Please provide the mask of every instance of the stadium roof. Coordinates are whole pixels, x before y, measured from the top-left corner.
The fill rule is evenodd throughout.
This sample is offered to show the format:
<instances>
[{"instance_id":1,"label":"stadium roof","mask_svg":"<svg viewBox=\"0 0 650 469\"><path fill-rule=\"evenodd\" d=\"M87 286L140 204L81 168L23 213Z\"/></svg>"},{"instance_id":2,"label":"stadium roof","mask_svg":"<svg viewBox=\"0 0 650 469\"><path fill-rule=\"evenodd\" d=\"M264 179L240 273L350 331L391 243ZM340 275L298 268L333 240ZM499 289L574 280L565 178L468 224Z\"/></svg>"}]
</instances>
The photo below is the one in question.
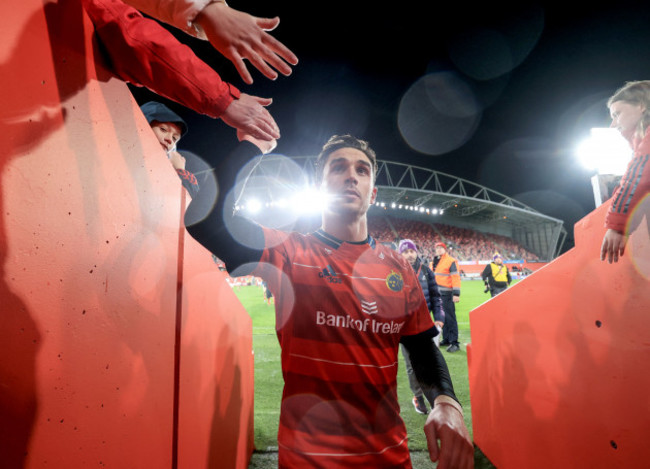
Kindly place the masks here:
<instances>
[{"instance_id":1,"label":"stadium roof","mask_svg":"<svg viewBox=\"0 0 650 469\"><path fill-rule=\"evenodd\" d=\"M508 236L541 258L550 260L557 256L566 236L562 221L544 214L510 197L470 181L426 168L390 161L378 160L377 182L378 194L376 203L368 215L380 215L382 211L396 217L425 220L431 223L438 223ZM286 157L278 155L266 155L241 173L249 175L246 180L246 197L254 196L266 200L278 200L304 188L312 179L315 157Z\"/></svg>"}]
</instances>

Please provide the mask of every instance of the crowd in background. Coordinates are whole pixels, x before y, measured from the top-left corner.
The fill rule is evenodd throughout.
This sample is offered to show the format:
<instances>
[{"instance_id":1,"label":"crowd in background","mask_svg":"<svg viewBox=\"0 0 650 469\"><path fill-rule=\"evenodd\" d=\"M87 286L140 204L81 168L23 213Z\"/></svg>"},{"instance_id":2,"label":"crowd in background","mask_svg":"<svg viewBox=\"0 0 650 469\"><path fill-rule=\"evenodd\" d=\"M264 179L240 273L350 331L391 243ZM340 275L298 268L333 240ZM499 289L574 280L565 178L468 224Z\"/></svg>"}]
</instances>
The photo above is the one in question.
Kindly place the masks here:
<instances>
[{"instance_id":1,"label":"crowd in background","mask_svg":"<svg viewBox=\"0 0 650 469\"><path fill-rule=\"evenodd\" d=\"M434 244L441 241L447 244L453 253L454 257L460 261L474 261L491 259L496 252L500 253L505 260L540 261L539 257L535 254L528 251L512 239L502 235L483 233L478 231L441 224L432 224L421 221L410 220L391 217L370 217L369 222L370 234L380 242L388 242L397 243L401 239L411 239L417 242L422 257L431 260L435 255Z\"/></svg>"}]
</instances>

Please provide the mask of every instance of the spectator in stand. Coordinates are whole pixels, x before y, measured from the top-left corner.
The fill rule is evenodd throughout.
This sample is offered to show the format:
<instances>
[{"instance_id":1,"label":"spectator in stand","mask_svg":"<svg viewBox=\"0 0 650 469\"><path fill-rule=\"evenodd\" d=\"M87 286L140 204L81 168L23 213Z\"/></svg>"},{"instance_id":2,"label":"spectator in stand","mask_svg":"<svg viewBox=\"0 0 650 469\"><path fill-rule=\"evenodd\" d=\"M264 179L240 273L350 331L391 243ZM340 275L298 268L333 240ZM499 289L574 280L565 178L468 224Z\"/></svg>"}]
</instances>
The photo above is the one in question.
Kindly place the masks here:
<instances>
[{"instance_id":1,"label":"spectator in stand","mask_svg":"<svg viewBox=\"0 0 650 469\"><path fill-rule=\"evenodd\" d=\"M138 11L119 0L82 0L82 4L92 21L111 70L121 79L137 86L144 86L156 93L204 115L214 118L220 118L228 125L265 141L277 140L280 136L278 126L265 107L271 104L272 100L243 94L232 85L225 83L213 69L198 58L189 47L182 44L170 33L155 21L144 17Z\"/></svg>"},{"instance_id":2,"label":"spectator in stand","mask_svg":"<svg viewBox=\"0 0 650 469\"><path fill-rule=\"evenodd\" d=\"M427 265L418 255L417 245L411 240L405 239L400 241L398 251L402 256L413 268L420 283L429 310L433 315L437 332L433 339L436 346L439 346L439 339L444 323L444 314L441 297L434 275ZM418 382L412 367L408 351L404 345L400 344L401 349L405 360L405 365L410 388L414 395L412 402L416 412L427 415L428 411L425 401L422 389Z\"/></svg>"},{"instance_id":3,"label":"spectator in stand","mask_svg":"<svg viewBox=\"0 0 650 469\"><path fill-rule=\"evenodd\" d=\"M501 255L497 252L493 257L492 262L487 264L481 275L482 278L486 286L486 293L489 289L492 298L493 297L507 289L512 280L510 273L507 267L503 262Z\"/></svg>"},{"instance_id":4,"label":"spectator in stand","mask_svg":"<svg viewBox=\"0 0 650 469\"><path fill-rule=\"evenodd\" d=\"M601 245L600 258L610 263L617 262L620 256L623 256L628 236L638 225L644 215L650 226L650 203L647 198L650 193L650 133L648 129L650 125L650 80L628 82L609 99L607 104L612 118L611 127L615 128L630 142L634 155L613 194L605 222L606 231ZM631 216L641 206L640 213Z\"/></svg>"},{"instance_id":5,"label":"spectator in stand","mask_svg":"<svg viewBox=\"0 0 650 469\"><path fill-rule=\"evenodd\" d=\"M448 345L447 352L454 353L460 350L459 336L457 320L455 312L455 303L460 302L461 284L457 260L447 253L447 247L445 243L439 242L435 244L436 258L434 261L435 268L434 273L441 294L445 319L443 330L443 339L440 343L441 346Z\"/></svg>"},{"instance_id":6,"label":"spectator in stand","mask_svg":"<svg viewBox=\"0 0 650 469\"><path fill-rule=\"evenodd\" d=\"M177 144L181 137L186 134L188 129L187 125L183 119L162 103L151 101L141 106L141 110L146 118L159 142L166 153L169 160L181 180L183 185L192 198L198 193L199 187L198 182L194 174L185 169L185 159L177 150Z\"/></svg>"}]
</instances>

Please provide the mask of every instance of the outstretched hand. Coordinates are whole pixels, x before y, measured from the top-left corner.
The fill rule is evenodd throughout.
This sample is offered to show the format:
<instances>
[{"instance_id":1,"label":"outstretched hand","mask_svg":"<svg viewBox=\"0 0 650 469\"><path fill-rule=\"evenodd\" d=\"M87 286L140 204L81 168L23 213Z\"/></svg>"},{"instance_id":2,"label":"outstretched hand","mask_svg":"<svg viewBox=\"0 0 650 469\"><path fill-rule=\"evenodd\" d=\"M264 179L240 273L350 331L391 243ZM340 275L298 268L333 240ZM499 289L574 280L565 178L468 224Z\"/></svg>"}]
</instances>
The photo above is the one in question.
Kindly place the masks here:
<instances>
[{"instance_id":1,"label":"outstretched hand","mask_svg":"<svg viewBox=\"0 0 650 469\"><path fill-rule=\"evenodd\" d=\"M205 7L196 18L195 23L199 25L212 45L224 56L232 62L245 83L251 84L253 80L244 62L245 58L266 77L273 80L278 76L276 70L286 76L290 75L292 70L289 64L296 65L298 60L294 53L265 31L271 31L277 27L280 21L278 17L272 18L259 18L231 8L223 2L212 2Z\"/></svg>"},{"instance_id":2,"label":"outstretched hand","mask_svg":"<svg viewBox=\"0 0 650 469\"><path fill-rule=\"evenodd\" d=\"M619 257L622 257L624 253L627 240L627 237L623 234L617 231L610 229L609 228L605 234L601 247L600 256L601 261L607 260L610 264L614 262L618 262Z\"/></svg>"},{"instance_id":3,"label":"outstretched hand","mask_svg":"<svg viewBox=\"0 0 650 469\"><path fill-rule=\"evenodd\" d=\"M257 146L260 151L264 154L271 152L277 146L277 142L275 139L271 140L261 140L254 137L238 129L237 133L237 137L240 142L245 140Z\"/></svg>"},{"instance_id":4,"label":"outstretched hand","mask_svg":"<svg viewBox=\"0 0 650 469\"><path fill-rule=\"evenodd\" d=\"M271 115L264 107L272 104L272 99L268 98L261 98L241 93L240 98L232 101L225 111L221 118L225 123L238 130L255 138L266 141L277 140L280 136L279 127Z\"/></svg>"},{"instance_id":5,"label":"outstretched hand","mask_svg":"<svg viewBox=\"0 0 650 469\"><path fill-rule=\"evenodd\" d=\"M437 396L434 406L428 417L424 427L430 458L433 462L438 461L437 469L474 469L474 451L460 406L457 402L446 396ZM440 440L440 446L437 445Z\"/></svg>"}]
</instances>

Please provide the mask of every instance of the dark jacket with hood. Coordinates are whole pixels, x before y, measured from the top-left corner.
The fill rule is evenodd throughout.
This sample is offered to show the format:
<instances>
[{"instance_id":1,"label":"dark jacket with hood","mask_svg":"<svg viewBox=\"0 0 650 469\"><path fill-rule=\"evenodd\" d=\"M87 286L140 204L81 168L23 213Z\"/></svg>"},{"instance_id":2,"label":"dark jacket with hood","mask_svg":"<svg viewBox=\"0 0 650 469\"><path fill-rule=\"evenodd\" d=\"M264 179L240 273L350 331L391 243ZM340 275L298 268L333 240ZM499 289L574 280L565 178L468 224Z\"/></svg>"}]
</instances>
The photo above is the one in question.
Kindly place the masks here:
<instances>
[{"instance_id":1,"label":"dark jacket with hood","mask_svg":"<svg viewBox=\"0 0 650 469\"><path fill-rule=\"evenodd\" d=\"M413 267L420 283L429 309L433 314L434 320L444 322L445 314L442 305L442 300L434 274L428 266L418 257Z\"/></svg>"}]
</instances>

